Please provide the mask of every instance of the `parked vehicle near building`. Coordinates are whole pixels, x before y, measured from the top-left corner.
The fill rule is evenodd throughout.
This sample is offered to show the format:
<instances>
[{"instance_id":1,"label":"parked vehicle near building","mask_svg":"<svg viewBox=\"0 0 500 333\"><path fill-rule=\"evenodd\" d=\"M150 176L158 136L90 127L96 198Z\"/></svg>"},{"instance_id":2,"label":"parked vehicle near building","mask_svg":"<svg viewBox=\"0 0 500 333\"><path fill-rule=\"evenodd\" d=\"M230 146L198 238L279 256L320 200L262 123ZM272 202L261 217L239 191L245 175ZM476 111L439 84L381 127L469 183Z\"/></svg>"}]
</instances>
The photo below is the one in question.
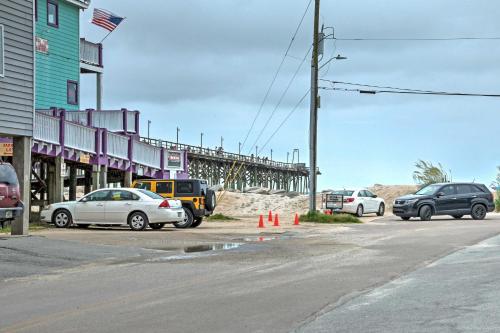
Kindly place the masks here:
<instances>
[{"instance_id":1,"label":"parked vehicle near building","mask_svg":"<svg viewBox=\"0 0 500 333\"><path fill-rule=\"evenodd\" d=\"M128 226L135 231L143 230L148 226L154 229L160 229L167 223L177 223L183 221L185 216L180 200L166 199L155 193L146 190L125 188L115 189L108 188L94 191L76 201L63 202L49 205L41 213L41 220L48 223L53 223L56 227L63 228L68 227L74 223L80 227L85 228L93 224L121 226Z\"/></svg>"},{"instance_id":2,"label":"parked vehicle near building","mask_svg":"<svg viewBox=\"0 0 500 333\"><path fill-rule=\"evenodd\" d=\"M0 162L0 223L3 229L4 222L12 220L17 216L21 216L23 212L24 206L20 199L20 191L18 179L14 169L11 164L2 162Z\"/></svg>"},{"instance_id":3,"label":"parked vehicle near building","mask_svg":"<svg viewBox=\"0 0 500 333\"><path fill-rule=\"evenodd\" d=\"M166 198L176 198L182 201L182 205L185 212L185 217L184 221L173 224L178 228L198 227L203 222L203 217L212 215L216 206L216 196L214 191L208 188L208 184L206 180L195 179L171 180L154 180L145 179L133 181L132 188L139 188L149 190L158 194Z\"/></svg>"},{"instance_id":4,"label":"parked vehicle near building","mask_svg":"<svg viewBox=\"0 0 500 333\"><path fill-rule=\"evenodd\" d=\"M322 210L330 209L326 205L326 195L330 194L342 196L343 200L342 204L342 208L334 209L334 212L338 212L354 214L359 217L360 217L368 213L375 213L379 216L383 216L385 212L385 203L384 199L380 198L367 189L363 188L358 189L342 190L328 192L322 195Z\"/></svg>"},{"instance_id":5,"label":"parked vehicle near building","mask_svg":"<svg viewBox=\"0 0 500 333\"><path fill-rule=\"evenodd\" d=\"M493 211L495 207L493 195L484 184L472 183L440 183L426 186L414 194L404 196L396 199L394 203L393 210L394 215L401 217L404 220L408 220L412 217L417 217L426 222L436 215L450 215L457 219L461 218L465 215L469 215L476 220L481 220L485 218L487 213Z\"/></svg>"}]
</instances>

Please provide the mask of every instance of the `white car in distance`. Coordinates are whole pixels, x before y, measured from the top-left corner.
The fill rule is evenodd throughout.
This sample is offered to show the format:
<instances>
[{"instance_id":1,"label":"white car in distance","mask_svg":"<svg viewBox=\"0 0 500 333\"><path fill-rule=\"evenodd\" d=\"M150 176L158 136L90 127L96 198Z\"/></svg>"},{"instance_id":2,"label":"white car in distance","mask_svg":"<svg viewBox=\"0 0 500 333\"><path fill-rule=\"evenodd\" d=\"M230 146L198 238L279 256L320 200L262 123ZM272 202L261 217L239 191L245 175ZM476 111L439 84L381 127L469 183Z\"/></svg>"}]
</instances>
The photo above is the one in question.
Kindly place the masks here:
<instances>
[{"instance_id":1,"label":"white car in distance","mask_svg":"<svg viewBox=\"0 0 500 333\"><path fill-rule=\"evenodd\" d=\"M361 217L365 214L370 213L375 213L379 216L383 216L385 212L385 203L384 199L378 197L366 188L360 188L362 189L344 190L333 191L326 194L334 194L343 196L343 207L339 212L354 214L359 217ZM322 203L322 209L326 209L325 195L323 196Z\"/></svg>"},{"instance_id":2,"label":"white car in distance","mask_svg":"<svg viewBox=\"0 0 500 333\"><path fill-rule=\"evenodd\" d=\"M87 227L92 224L116 226L128 226L134 231L144 230L148 225L153 229L160 229L167 223L182 223L185 216L181 201L173 199L166 199L155 193L143 189L121 188L106 188L94 191L77 200L52 204L46 207L41 213L41 220L48 223L53 223L56 227L63 228L68 227L74 223L83 228Z\"/></svg>"}]
</instances>

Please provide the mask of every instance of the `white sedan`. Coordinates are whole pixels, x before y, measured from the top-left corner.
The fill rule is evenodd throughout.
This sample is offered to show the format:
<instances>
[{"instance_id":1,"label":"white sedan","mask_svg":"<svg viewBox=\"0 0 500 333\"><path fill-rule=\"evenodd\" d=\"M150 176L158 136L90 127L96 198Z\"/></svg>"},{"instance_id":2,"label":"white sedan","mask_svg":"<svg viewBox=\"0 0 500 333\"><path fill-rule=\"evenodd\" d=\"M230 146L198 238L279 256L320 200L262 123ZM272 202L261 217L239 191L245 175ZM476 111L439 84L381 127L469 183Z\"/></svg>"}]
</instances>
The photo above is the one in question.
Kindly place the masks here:
<instances>
[{"instance_id":1,"label":"white sedan","mask_svg":"<svg viewBox=\"0 0 500 333\"><path fill-rule=\"evenodd\" d=\"M375 213L379 216L383 216L385 212L385 203L384 199L378 197L370 191L366 189L362 188L363 189L345 190L333 191L327 194L343 195L343 199L342 208L338 210L342 212L354 214L360 217L367 213ZM323 194L322 203L322 208L326 210L326 202L325 197Z\"/></svg>"},{"instance_id":2,"label":"white sedan","mask_svg":"<svg viewBox=\"0 0 500 333\"><path fill-rule=\"evenodd\" d=\"M116 189L107 188L94 191L76 201L63 202L49 205L41 213L41 220L48 223L53 223L56 227L63 228L68 227L73 223L83 228L87 227L92 224L122 226L128 225L132 230L144 230L148 225L153 229L160 229L167 223L183 223L185 216L181 201L173 199L166 199L155 193L141 189L124 188Z\"/></svg>"}]
</instances>

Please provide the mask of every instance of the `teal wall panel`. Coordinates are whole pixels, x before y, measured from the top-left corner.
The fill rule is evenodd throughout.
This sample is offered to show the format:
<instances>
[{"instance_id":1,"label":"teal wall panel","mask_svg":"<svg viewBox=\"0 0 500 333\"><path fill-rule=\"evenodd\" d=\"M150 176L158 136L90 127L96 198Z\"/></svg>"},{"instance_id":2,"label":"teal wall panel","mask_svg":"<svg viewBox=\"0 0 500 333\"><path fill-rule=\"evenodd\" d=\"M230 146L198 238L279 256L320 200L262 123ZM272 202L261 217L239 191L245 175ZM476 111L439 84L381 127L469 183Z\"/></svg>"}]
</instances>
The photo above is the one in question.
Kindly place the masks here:
<instances>
[{"instance_id":1,"label":"teal wall panel","mask_svg":"<svg viewBox=\"0 0 500 333\"><path fill-rule=\"evenodd\" d=\"M38 12L35 32L35 36L48 40L48 53L36 52L35 58L36 70L36 88L35 105L37 109L46 109L53 106L70 110L77 110L80 105L71 105L67 103L67 80L79 82L80 69L79 48L80 39L79 34L79 8L70 4L63 0L58 0L59 12L59 26L55 27L47 25L47 0L38 0Z\"/></svg>"}]
</instances>

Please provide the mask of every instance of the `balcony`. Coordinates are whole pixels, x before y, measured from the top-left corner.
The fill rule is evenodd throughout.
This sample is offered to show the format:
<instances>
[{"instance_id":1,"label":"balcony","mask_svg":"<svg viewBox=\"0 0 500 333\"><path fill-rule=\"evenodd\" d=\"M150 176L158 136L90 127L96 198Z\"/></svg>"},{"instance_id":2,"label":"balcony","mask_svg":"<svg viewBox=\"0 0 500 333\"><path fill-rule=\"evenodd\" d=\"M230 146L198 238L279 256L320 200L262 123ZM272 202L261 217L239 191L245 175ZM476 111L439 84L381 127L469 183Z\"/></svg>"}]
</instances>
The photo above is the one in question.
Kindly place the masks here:
<instances>
[{"instance_id":1,"label":"balcony","mask_svg":"<svg viewBox=\"0 0 500 333\"><path fill-rule=\"evenodd\" d=\"M103 69L102 44L94 43L88 41L83 38L80 38L80 73L102 73Z\"/></svg>"}]
</instances>

